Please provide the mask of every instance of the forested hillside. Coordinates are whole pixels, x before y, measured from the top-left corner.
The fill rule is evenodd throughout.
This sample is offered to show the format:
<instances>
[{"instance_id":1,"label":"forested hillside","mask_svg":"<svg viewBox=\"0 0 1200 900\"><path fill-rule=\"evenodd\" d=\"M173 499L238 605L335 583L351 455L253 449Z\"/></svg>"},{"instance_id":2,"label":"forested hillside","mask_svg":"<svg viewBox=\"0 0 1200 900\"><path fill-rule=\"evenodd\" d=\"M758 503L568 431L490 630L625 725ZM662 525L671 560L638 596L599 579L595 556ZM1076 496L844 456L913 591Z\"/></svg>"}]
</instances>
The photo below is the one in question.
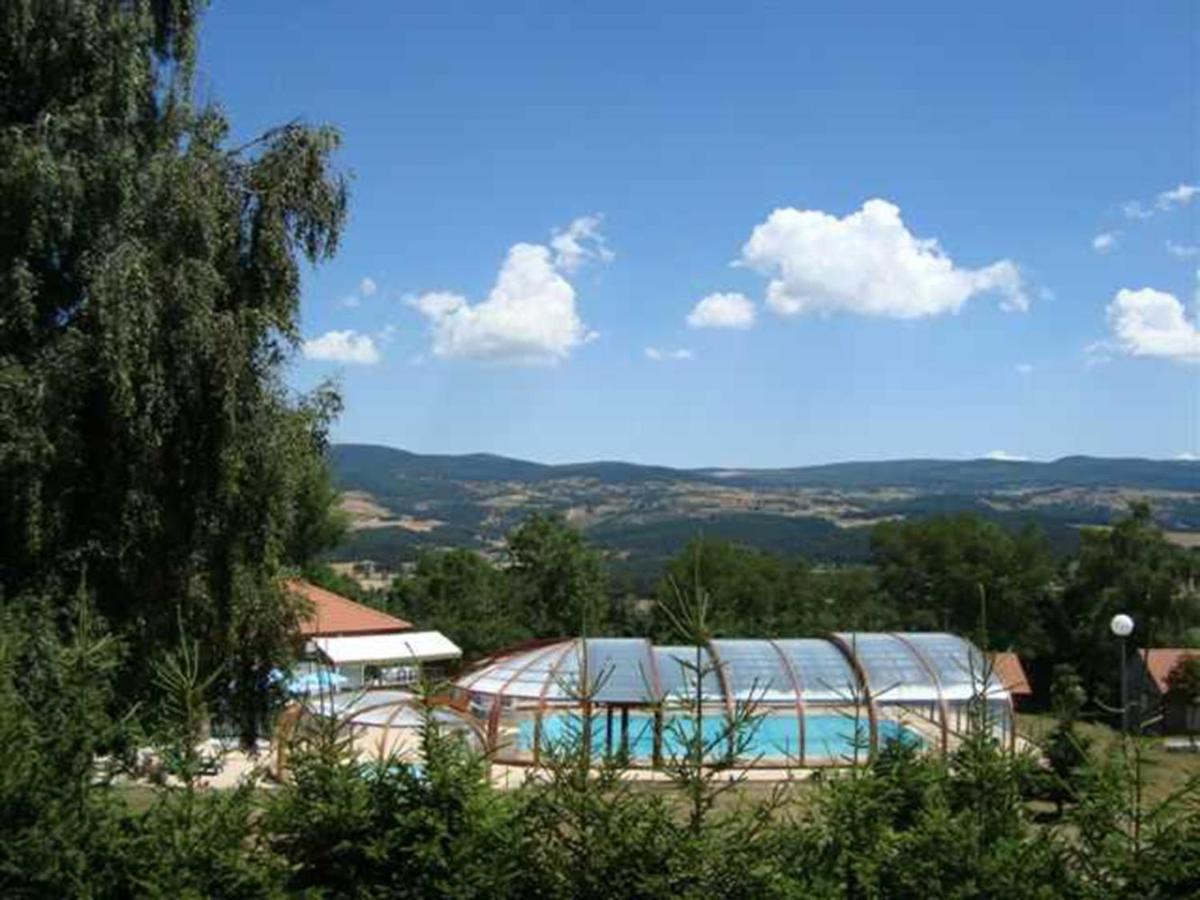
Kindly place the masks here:
<instances>
[{"instance_id":1,"label":"forested hillside","mask_svg":"<svg viewBox=\"0 0 1200 900\"><path fill-rule=\"evenodd\" d=\"M427 456L385 447L347 444L330 448L335 481L344 494L352 533L334 554L339 561L369 559L394 567L433 547L466 547L489 550L530 511L559 512L624 569L645 578L699 532L768 550L831 563L860 562L867 558L870 527L880 521L923 518L935 514L972 513L1015 530L1036 523L1059 555L1078 550L1080 526L1110 524L1137 499L1151 502L1157 521L1169 532L1200 532L1200 462L1072 457L1052 462L901 460L762 470L675 469L615 462L546 465L491 455Z\"/></svg>"}]
</instances>

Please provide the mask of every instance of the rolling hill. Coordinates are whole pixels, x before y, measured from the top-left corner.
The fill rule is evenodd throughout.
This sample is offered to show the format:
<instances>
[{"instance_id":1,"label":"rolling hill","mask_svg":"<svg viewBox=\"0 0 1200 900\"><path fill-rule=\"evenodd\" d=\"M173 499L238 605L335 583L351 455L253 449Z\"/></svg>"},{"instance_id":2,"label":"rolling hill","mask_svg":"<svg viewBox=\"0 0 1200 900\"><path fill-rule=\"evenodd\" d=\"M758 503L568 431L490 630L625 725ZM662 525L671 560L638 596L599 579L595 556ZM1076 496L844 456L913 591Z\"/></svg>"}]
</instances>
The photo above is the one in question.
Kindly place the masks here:
<instances>
[{"instance_id":1,"label":"rolling hill","mask_svg":"<svg viewBox=\"0 0 1200 900\"><path fill-rule=\"evenodd\" d=\"M467 546L490 552L498 548L505 533L533 510L560 512L621 564L636 572L650 571L697 533L716 534L781 553L798 553L823 562L862 561L868 552L870 526L882 520L971 511L1015 527L1032 522L1043 528L1056 548L1066 551L1077 542L1080 525L1106 525L1135 499L1149 500L1164 528L1184 535L1200 531L1200 462L1069 457L1046 463L987 460L907 460L845 463L778 469L678 469L611 461L549 465L487 454L424 455L376 445L340 444L331 448L332 469L352 524L350 535L333 556L342 561L369 559L394 568L427 547Z\"/></svg>"}]
</instances>

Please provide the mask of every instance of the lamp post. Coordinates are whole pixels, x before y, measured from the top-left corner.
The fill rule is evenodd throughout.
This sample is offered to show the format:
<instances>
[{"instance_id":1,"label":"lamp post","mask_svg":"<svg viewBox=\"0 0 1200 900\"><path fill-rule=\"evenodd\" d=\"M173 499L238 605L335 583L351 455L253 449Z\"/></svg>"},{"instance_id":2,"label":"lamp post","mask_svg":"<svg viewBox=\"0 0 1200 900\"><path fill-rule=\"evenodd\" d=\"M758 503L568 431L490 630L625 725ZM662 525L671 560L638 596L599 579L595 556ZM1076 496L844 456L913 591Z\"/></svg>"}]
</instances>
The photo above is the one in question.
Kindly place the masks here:
<instances>
[{"instance_id":1,"label":"lamp post","mask_svg":"<svg viewBox=\"0 0 1200 900\"><path fill-rule=\"evenodd\" d=\"M1134 629L1135 625L1134 621L1129 615L1121 613L1114 616L1110 622L1110 629L1114 635L1120 639L1120 686L1121 708L1121 725L1123 734L1128 734L1127 664L1126 659L1126 643L1127 639Z\"/></svg>"}]
</instances>

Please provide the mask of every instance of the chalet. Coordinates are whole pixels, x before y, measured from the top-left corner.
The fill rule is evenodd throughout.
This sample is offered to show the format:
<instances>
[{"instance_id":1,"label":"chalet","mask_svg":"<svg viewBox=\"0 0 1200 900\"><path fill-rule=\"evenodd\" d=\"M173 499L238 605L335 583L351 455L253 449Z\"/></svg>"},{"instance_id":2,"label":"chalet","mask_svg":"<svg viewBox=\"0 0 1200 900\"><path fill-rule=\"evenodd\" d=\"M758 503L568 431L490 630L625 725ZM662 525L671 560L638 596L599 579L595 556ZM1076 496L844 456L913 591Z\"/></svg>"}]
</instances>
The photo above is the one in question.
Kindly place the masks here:
<instances>
[{"instance_id":1,"label":"chalet","mask_svg":"<svg viewBox=\"0 0 1200 900\"><path fill-rule=\"evenodd\" d=\"M293 680L301 689L326 687L355 690L367 687L408 684L416 680L423 669L427 676L438 676L462 656L461 649L440 632L415 630L411 623L304 581L292 580L287 583L287 589L307 602L308 611L300 626L298 638L301 643L301 663Z\"/></svg>"},{"instance_id":2,"label":"chalet","mask_svg":"<svg viewBox=\"0 0 1200 900\"><path fill-rule=\"evenodd\" d=\"M1192 698L1180 698L1170 695L1170 680L1172 673L1187 659L1200 659L1200 649L1178 648L1149 648L1140 650L1128 664L1127 674L1131 700L1135 701L1143 717L1157 713L1162 715L1161 731L1172 733L1200 731L1200 705Z\"/></svg>"}]
</instances>

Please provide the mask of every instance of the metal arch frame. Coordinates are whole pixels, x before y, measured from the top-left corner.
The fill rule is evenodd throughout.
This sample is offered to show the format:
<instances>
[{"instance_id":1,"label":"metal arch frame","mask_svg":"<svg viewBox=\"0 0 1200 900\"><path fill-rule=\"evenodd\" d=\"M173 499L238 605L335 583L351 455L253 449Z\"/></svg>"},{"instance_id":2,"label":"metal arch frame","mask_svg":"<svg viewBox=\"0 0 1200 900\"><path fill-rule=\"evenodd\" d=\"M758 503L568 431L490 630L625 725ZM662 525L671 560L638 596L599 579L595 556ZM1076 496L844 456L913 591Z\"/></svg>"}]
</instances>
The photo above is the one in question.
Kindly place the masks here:
<instances>
[{"instance_id":1,"label":"metal arch frame","mask_svg":"<svg viewBox=\"0 0 1200 900\"><path fill-rule=\"evenodd\" d=\"M878 751L878 710L874 692L868 675L857 655L857 641L850 645L836 633L831 633L825 638L841 652L848 662L852 670L859 680L859 685L866 693L869 727L869 756L873 757Z\"/></svg>"},{"instance_id":2,"label":"metal arch frame","mask_svg":"<svg viewBox=\"0 0 1200 900\"><path fill-rule=\"evenodd\" d=\"M767 638L766 642L775 650L792 684L795 695L795 704L797 713L799 741L799 763L802 768L806 766L806 704L804 698L802 681L798 672L775 639Z\"/></svg>"},{"instance_id":3,"label":"metal arch frame","mask_svg":"<svg viewBox=\"0 0 1200 900\"><path fill-rule=\"evenodd\" d=\"M415 705L401 701L392 701L392 704L381 703L355 712L366 712L384 708L393 704L397 707L382 725L358 721L353 716L348 719L348 723L365 729L376 728L382 728L382 733L379 748L381 756L388 744L388 740L394 727L394 719L406 708L417 709ZM435 703L430 705L430 710L445 709L454 713L457 719L469 728L474 735L479 739L482 746L486 746L486 735L482 727L469 715L463 715L449 705Z\"/></svg>"},{"instance_id":4,"label":"metal arch frame","mask_svg":"<svg viewBox=\"0 0 1200 900\"><path fill-rule=\"evenodd\" d=\"M533 757L533 765L538 765L540 761L540 755L542 720L546 705L546 696L552 683L557 676L560 668L571 651L575 649L578 641L573 639L566 642L561 653L551 665L546 679L539 694L537 706L535 710Z\"/></svg>"},{"instance_id":5,"label":"metal arch frame","mask_svg":"<svg viewBox=\"0 0 1200 900\"><path fill-rule=\"evenodd\" d=\"M653 710L651 765L655 768L662 767L662 744L663 710L666 701L661 682L661 677L654 645L649 638L644 639L647 649L648 666L655 700Z\"/></svg>"},{"instance_id":6,"label":"metal arch frame","mask_svg":"<svg viewBox=\"0 0 1200 900\"><path fill-rule=\"evenodd\" d=\"M903 645L931 678L937 693L937 700L941 715L941 748L943 756L948 752L949 728L948 708L942 686L941 679L925 654L916 644L900 633L894 632L887 632L889 636Z\"/></svg>"},{"instance_id":7,"label":"metal arch frame","mask_svg":"<svg viewBox=\"0 0 1200 900\"><path fill-rule=\"evenodd\" d=\"M379 756L382 758L390 736L395 718L403 711L405 705L397 703L395 709L387 719L382 727L382 734L379 746Z\"/></svg>"},{"instance_id":8,"label":"metal arch frame","mask_svg":"<svg viewBox=\"0 0 1200 900\"><path fill-rule=\"evenodd\" d=\"M529 661L515 670L512 674L493 695L493 700L488 719L487 737L489 750L493 752L498 751L497 735L501 705L509 686L522 674L530 669L536 663L548 656L561 645L556 643L539 652L533 654ZM575 640L570 640L567 644L573 644Z\"/></svg>"},{"instance_id":9,"label":"metal arch frame","mask_svg":"<svg viewBox=\"0 0 1200 900\"><path fill-rule=\"evenodd\" d=\"M704 646L713 661L721 688L725 707L731 722L735 719L736 713L731 694L729 682L725 669L726 664L717 650L713 639L709 638L705 640ZM703 682L702 673L697 673L701 697L703 697Z\"/></svg>"},{"instance_id":10,"label":"metal arch frame","mask_svg":"<svg viewBox=\"0 0 1200 900\"><path fill-rule=\"evenodd\" d=\"M458 676L455 681L455 687L460 690L469 692L476 682L482 679L489 669L505 660L523 653L534 653L550 646L559 645L565 641L561 638L535 639L501 648L476 661L470 671ZM574 639L567 639L567 643ZM465 680L465 684L459 683Z\"/></svg>"}]
</instances>

